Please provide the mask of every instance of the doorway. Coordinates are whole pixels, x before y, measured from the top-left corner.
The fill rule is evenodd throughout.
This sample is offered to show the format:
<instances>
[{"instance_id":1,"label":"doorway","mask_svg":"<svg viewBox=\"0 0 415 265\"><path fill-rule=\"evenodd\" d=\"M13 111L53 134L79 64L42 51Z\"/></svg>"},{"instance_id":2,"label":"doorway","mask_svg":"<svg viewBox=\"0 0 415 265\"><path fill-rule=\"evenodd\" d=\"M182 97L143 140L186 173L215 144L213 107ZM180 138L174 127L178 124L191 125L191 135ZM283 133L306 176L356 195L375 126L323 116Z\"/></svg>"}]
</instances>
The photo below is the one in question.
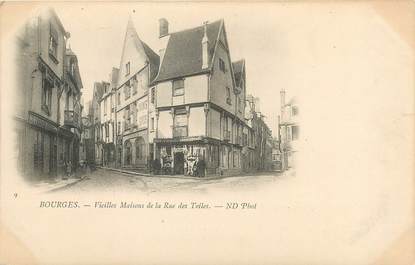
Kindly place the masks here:
<instances>
[{"instance_id":1,"label":"doorway","mask_svg":"<svg viewBox=\"0 0 415 265\"><path fill-rule=\"evenodd\" d=\"M178 152L174 153L174 174L178 174L183 175L184 173L184 153L182 152Z\"/></svg>"}]
</instances>

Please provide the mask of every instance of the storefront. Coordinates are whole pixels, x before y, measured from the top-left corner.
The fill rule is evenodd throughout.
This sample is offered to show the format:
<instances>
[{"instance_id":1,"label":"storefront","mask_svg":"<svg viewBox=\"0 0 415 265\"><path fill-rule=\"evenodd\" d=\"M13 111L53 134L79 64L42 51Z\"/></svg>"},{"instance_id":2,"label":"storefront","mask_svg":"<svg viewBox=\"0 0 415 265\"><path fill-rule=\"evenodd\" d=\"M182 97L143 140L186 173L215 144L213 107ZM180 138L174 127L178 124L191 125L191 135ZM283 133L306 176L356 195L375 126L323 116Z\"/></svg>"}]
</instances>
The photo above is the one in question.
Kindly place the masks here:
<instances>
[{"instance_id":1,"label":"storefront","mask_svg":"<svg viewBox=\"0 0 415 265\"><path fill-rule=\"evenodd\" d=\"M161 174L201 176L217 174L219 169L219 158L220 142L214 139L198 137L192 138L189 137L184 139L155 139L154 141L156 145L156 153L155 158L156 164L159 164Z\"/></svg>"},{"instance_id":2,"label":"storefront","mask_svg":"<svg viewBox=\"0 0 415 265\"><path fill-rule=\"evenodd\" d=\"M29 111L29 116L27 122L22 120L21 126L18 132L19 141L21 141L19 148L20 156L22 161L19 164L19 170L31 180L36 180L45 179L56 176L57 170L57 124L48 120L40 115Z\"/></svg>"}]
</instances>

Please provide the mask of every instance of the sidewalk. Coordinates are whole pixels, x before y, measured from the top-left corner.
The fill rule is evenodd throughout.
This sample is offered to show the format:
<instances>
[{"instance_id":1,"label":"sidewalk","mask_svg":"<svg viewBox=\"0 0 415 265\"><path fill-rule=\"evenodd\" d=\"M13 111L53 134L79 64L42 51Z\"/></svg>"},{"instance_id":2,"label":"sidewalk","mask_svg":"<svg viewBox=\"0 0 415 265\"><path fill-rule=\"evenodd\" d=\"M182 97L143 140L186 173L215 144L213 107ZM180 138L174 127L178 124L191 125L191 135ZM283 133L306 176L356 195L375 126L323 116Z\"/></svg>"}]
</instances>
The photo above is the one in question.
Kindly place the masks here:
<instances>
[{"instance_id":1,"label":"sidewalk","mask_svg":"<svg viewBox=\"0 0 415 265\"><path fill-rule=\"evenodd\" d=\"M81 176L83 177L73 177L66 179L62 179L64 178L60 177L47 181L34 184L33 187L36 191L36 193L44 193L53 192L61 189L67 187L71 186L83 180L84 180L85 176Z\"/></svg>"}]
</instances>

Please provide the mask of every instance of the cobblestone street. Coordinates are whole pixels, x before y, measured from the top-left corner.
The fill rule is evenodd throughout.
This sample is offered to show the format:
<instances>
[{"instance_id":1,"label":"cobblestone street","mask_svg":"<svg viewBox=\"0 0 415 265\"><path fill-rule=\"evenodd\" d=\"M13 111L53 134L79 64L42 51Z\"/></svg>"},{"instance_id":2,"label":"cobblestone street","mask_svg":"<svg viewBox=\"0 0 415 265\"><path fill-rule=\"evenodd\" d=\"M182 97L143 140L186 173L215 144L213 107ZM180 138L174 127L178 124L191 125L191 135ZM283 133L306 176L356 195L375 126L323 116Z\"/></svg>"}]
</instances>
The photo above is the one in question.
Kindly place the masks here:
<instances>
[{"instance_id":1,"label":"cobblestone street","mask_svg":"<svg viewBox=\"0 0 415 265\"><path fill-rule=\"evenodd\" d=\"M58 192L73 192L78 193L93 192L108 192L112 193L131 192L143 192L148 193L170 191L184 191L205 192L211 189L235 189L239 190L244 189L251 189L274 182L283 177L279 172L271 172L259 173L251 175L238 176L207 180L173 177L165 177L151 176L151 177L126 174L104 169L98 169L89 175L85 175L84 179L75 184L62 189Z\"/></svg>"}]
</instances>

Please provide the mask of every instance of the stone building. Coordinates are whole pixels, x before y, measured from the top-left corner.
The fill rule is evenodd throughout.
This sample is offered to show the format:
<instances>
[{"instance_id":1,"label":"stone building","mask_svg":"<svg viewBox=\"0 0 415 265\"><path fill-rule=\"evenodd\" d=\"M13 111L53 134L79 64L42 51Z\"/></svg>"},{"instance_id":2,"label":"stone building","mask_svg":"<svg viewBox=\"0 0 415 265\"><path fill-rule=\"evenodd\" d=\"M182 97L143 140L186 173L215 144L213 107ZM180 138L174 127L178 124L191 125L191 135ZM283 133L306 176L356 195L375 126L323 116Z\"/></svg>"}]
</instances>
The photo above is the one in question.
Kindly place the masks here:
<instances>
[{"instance_id":1,"label":"stone building","mask_svg":"<svg viewBox=\"0 0 415 265\"><path fill-rule=\"evenodd\" d=\"M102 161L103 166L116 167L116 150L115 146L116 142L116 96L119 68L113 68L110 77L110 81L109 86L104 86L104 93L102 97L99 102L100 106L101 135L102 135L101 139L103 146L103 152Z\"/></svg>"},{"instance_id":2,"label":"stone building","mask_svg":"<svg viewBox=\"0 0 415 265\"><path fill-rule=\"evenodd\" d=\"M92 134L94 141L95 165L103 165L103 146L104 144L102 136L101 125L101 115L100 102L102 98L105 91L109 89L109 83L104 81L100 82L94 82L93 97L91 103L90 116L91 118Z\"/></svg>"},{"instance_id":3,"label":"stone building","mask_svg":"<svg viewBox=\"0 0 415 265\"><path fill-rule=\"evenodd\" d=\"M16 75L19 79L16 83L16 110L15 108L17 155L18 169L30 180L36 181L53 177L63 170L64 162L71 161L74 168L78 166L78 150L80 130L80 115L82 108L80 102L82 83L78 67L77 57L70 49L66 49L66 44L70 35L63 26L57 15L53 10L49 9L34 17L27 22L17 37L16 68Z\"/></svg>"},{"instance_id":4,"label":"stone building","mask_svg":"<svg viewBox=\"0 0 415 265\"><path fill-rule=\"evenodd\" d=\"M87 112L87 115L82 117L82 127L81 142L81 146L80 159L84 160L88 165L92 165L95 164L95 148L94 127L93 118L92 101L90 101L86 103L85 108Z\"/></svg>"},{"instance_id":5,"label":"stone building","mask_svg":"<svg viewBox=\"0 0 415 265\"><path fill-rule=\"evenodd\" d=\"M282 153L282 165L284 170L295 166L296 159L295 159L297 150L298 152L299 132L299 110L296 98L295 97L291 98L287 103L286 100L286 91L282 90L280 93L281 105L281 117L279 126L280 134L280 149Z\"/></svg>"},{"instance_id":6,"label":"stone building","mask_svg":"<svg viewBox=\"0 0 415 265\"><path fill-rule=\"evenodd\" d=\"M232 174L241 172L242 168L241 163L243 144L243 130L245 126L245 86L244 61L232 63L224 21L220 20L209 23L193 28L172 33L169 32L167 20L161 18L159 37L162 44L160 51L160 68L153 84L155 97L154 101L155 111L151 119L154 119L155 129L150 135L150 139L154 144L154 157L162 161L162 165L166 172L174 174L185 174L189 163L193 162L196 156L206 161L206 174ZM234 67L239 69L236 77Z\"/></svg>"},{"instance_id":7,"label":"stone building","mask_svg":"<svg viewBox=\"0 0 415 265\"><path fill-rule=\"evenodd\" d=\"M250 135L252 144L252 149L250 158L249 163L252 170L257 171L270 170L272 167L272 133L268 126L264 120L265 116L261 114L260 109L259 99L252 96L253 95L248 95L246 99L248 109L247 110L246 117L247 123L252 130Z\"/></svg>"},{"instance_id":8,"label":"stone building","mask_svg":"<svg viewBox=\"0 0 415 265\"><path fill-rule=\"evenodd\" d=\"M149 167L149 162L153 152L153 148L149 143L149 131L154 130L154 123L150 123L149 118L149 104L150 99L149 86L157 74L159 63L159 56L143 41L139 37L134 27L133 22L129 19L126 31L123 47L115 93L116 147L117 166L134 170L143 171L147 171Z\"/></svg>"}]
</instances>

